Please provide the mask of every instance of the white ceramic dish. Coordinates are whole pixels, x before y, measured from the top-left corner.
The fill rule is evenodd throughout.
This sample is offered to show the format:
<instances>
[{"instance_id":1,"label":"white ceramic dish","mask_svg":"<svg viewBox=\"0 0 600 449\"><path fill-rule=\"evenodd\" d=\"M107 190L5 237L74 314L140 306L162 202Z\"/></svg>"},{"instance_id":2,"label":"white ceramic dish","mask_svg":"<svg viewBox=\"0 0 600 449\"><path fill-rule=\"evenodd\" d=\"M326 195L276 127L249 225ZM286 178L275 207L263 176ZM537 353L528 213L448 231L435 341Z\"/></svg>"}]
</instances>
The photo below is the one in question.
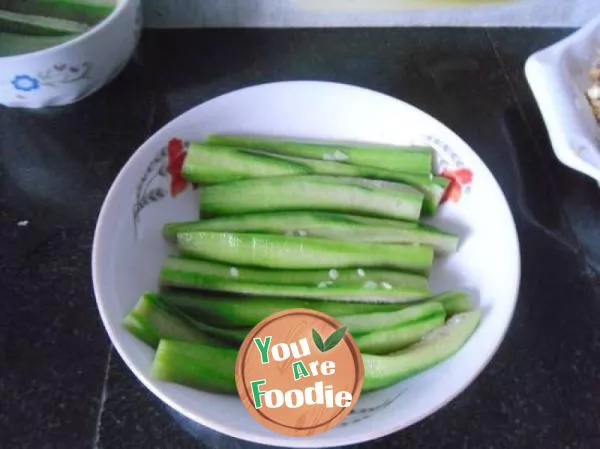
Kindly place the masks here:
<instances>
[{"instance_id":1,"label":"white ceramic dish","mask_svg":"<svg viewBox=\"0 0 600 449\"><path fill-rule=\"evenodd\" d=\"M535 53L526 62L525 70L528 81L538 104L549 134L554 151L558 159L565 165L591 177L600 183L600 127L596 121L585 94L590 85L589 71L600 54L600 16L570 36L549 47Z\"/></svg>"},{"instance_id":2,"label":"white ceramic dish","mask_svg":"<svg viewBox=\"0 0 600 449\"><path fill-rule=\"evenodd\" d=\"M138 149L122 170L110 190L100 213L93 245L93 282L100 314L116 349L141 382L167 404L194 421L231 436L265 444L293 447L331 447L371 440L402 429L426 417L450 401L471 383L494 355L510 323L517 296L520 277L520 251L515 225L506 201L493 176L475 153L456 135L432 117L399 100L362 88L322 82L286 82L249 87L217 98L200 105L177 118L160 130ZM164 222L193 219L198 213L198 192L190 186L174 198L170 193L171 179L167 171L169 156L185 147L173 142L169 151L166 144L175 137L186 141L200 139L213 132L236 132L389 144L429 143L437 149L439 171L455 171L463 183L461 198L445 204L435 220L437 224L461 233L463 241L459 251L451 257L437 261L432 274L432 288L437 291L453 288L467 288L478 297L484 312L480 326L471 339L455 357L421 375L388 389L362 396L353 414L340 426L326 433L308 438L287 438L263 428L253 420L237 397L224 397L154 380L148 375L154 352L124 330L121 320L144 291L156 289L159 269L166 255L173 251L160 235Z\"/></svg>"},{"instance_id":3,"label":"white ceramic dish","mask_svg":"<svg viewBox=\"0 0 600 449\"><path fill-rule=\"evenodd\" d=\"M60 45L31 53L7 57L0 57L0 104L10 107L37 108L70 104L86 97L98 90L114 78L125 66L131 57L138 43L141 28L142 16L140 0L119 0L114 10L109 16L82 35Z\"/></svg>"}]
</instances>

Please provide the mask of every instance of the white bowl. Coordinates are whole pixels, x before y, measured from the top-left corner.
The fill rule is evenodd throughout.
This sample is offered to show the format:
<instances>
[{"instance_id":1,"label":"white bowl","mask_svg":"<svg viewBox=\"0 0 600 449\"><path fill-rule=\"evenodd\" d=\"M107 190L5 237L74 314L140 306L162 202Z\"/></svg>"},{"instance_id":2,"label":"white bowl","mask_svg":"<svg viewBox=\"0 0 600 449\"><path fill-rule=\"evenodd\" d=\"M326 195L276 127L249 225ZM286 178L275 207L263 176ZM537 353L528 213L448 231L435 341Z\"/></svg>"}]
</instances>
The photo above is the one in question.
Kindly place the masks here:
<instances>
[{"instance_id":1,"label":"white bowl","mask_svg":"<svg viewBox=\"0 0 600 449\"><path fill-rule=\"evenodd\" d=\"M596 121L585 94L591 84L589 73L595 61L600 55L600 15L573 34L551 46L535 53L527 60L525 67L526 76L538 104L549 134L554 151L558 159L565 165L589 176L600 183L600 126Z\"/></svg>"},{"instance_id":2,"label":"white bowl","mask_svg":"<svg viewBox=\"0 0 600 449\"><path fill-rule=\"evenodd\" d=\"M30 53L0 58L0 104L11 107L37 108L70 104L92 94L113 79L125 66L131 57L138 43L141 27L142 16L140 0L119 0L115 8L109 16L83 34L60 45Z\"/></svg>"},{"instance_id":3,"label":"white bowl","mask_svg":"<svg viewBox=\"0 0 600 449\"><path fill-rule=\"evenodd\" d=\"M288 82L255 86L221 96L194 108L169 123L142 145L123 168L110 190L100 213L94 239L92 260L94 288L101 317L117 351L142 383L164 402L194 421L231 436L265 444L292 447L331 447L371 440L402 429L426 417L450 401L469 385L487 364L497 349L511 320L516 301L520 277L520 258L518 238L508 205L495 179L473 150L451 131L432 117L399 100L362 88L323 82ZM149 374L154 351L129 334L121 325L122 319L144 291L156 289L159 270L165 258L173 249L161 236L162 224L176 220L188 220L198 216L198 191L189 187L173 198L169 190L171 180L165 169L168 159L167 143L174 137L187 141L201 139L214 132L238 132L345 141L361 141L388 144L409 144L430 143L436 150L438 171L462 169L464 183L460 200L444 204L434 222L461 234L463 240L458 253L437 261L432 272L433 291L461 288L474 292L484 310L481 324L471 339L453 358L418 376L387 389L362 395L355 411L341 425L326 433L306 438L285 437L263 428L251 417L237 397L226 397L154 380Z\"/></svg>"}]
</instances>

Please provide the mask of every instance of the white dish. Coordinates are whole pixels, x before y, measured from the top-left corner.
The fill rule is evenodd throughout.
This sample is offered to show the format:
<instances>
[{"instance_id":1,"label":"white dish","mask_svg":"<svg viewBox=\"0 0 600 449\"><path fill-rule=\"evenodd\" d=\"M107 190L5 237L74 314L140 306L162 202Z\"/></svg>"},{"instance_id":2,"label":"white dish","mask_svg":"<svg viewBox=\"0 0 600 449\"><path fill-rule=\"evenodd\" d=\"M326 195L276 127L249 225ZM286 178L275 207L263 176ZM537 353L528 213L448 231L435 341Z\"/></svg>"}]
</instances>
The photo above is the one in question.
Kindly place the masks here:
<instances>
[{"instance_id":1,"label":"white dish","mask_svg":"<svg viewBox=\"0 0 600 449\"><path fill-rule=\"evenodd\" d=\"M549 134L554 151L558 159L565 165L591 177L600 183L600 126L596 121L586 96L586 92L591 84L589 72L599 55L600 47L600 17L597 17L572 35L547 48L534 53L526 62L525 71L529 83L538 104Z\"/></svg>"},{"instance_id":2,"label":"white dish","mask_svg":"<svg viewBox=\"0 0 600 449\"><path fill-rule=\"evenodd\" d=\"M100 314L115 348L140 381L164 402L196 422L237 438L272 445L292 447L326 447L346 445L375 439L407 427L433 413L454 398L472 382L494 355L511 321L520 282L520 251L515 225L505 198L495 179L473 150L441 123L412 106L391 97L358 87L320 82L288 82L255 86L221 96L196 107L170 122L141 146L124 167L111 188L100 213L93 245L93 282ZM161 236L162 225L168 221L193 219L198 213L198 192L190 186L174 198L169 194L170 178L166 170L168 159L167 142L176 137L188 141L202 138L213 132L233 132L393 144L429 143L437 149L439 171L462 169L463 193L459 201L445 203L435 220L437 224L461 233L463 241L458 253L436 263L432 275L432 288L437 291L463 287L475 293L483 309L481 324L469 342L450 360L416 377L388 389L363 395L352 415L340 426L326 433L308 438L285 437L267 430L254 421L237 397L224 397L154 380L149 375L153 351L128 333L121 325L122 319L144 291L156 289L160 266L171 249ZM474 176L469 184L469 172Z\"/></svg>"},{"instance_id":3,"label":"white dish","mask_svg":"<svg viewBox=\"0 0 600 449\"><path fill-rule=\"evenodd\" d=\"M29 108L37 108L70 104L89 96L105 85L120 73L131 57L137 45L141 29L142 15L140 0L118 0L117 5L109 16L86 32L79 36L62 44L39 51L14 56L0 57L0 104L10 107Z\"/></svg>"}]
</instances>

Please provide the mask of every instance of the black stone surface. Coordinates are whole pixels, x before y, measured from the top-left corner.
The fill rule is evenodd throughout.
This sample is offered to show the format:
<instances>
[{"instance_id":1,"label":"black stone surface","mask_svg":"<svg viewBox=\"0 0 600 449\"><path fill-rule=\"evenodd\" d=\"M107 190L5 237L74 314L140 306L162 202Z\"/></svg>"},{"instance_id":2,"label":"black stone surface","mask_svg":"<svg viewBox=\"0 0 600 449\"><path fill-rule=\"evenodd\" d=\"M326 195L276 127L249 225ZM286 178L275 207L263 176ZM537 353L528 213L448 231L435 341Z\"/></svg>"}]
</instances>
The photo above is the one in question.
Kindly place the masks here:
<instances>
[{"instance_id":1,"label":"black stone surface","mask_svg":"<svg viewBox=\"0 0 600 449\"><path fill-rule=\"evenodd\" d=\"M357 447L433 449L458 448L563 449L600 448L600 201L597 184L557 163L522 71L527 55L567 35L571 30L461 29L343 29L335 30L246 30L146 31L135 60L106 88L76 105L39 111L0 109L0 448L235 448L258 447L205 430L178 415L142 387L111 347L100 322L91 289L90 254L93 230L99 209L112 180L130 155L154 131L190 107L219 94L248 85L280 80L303 79L327 80L360 85L401 98L436 116L463 137L479 154L501 184L517 222L522 252L522 286L514 320L498 353L476 382L446 408L403 432Z\"/></svg>"},{"instance_id":2,"label":"black stone surface","mask_svg":"<svg viewBox=\"0 0 600 449\"><path fill-rule=\"evenodd\" d=\"M551 45L564 35L562 31L549 30L534 41L521 38L508 30L489 30L489 35L495 50L501 59L508 81L517 101L516 105L527 120L527 132L537 138L532 141L531 149L537 156L540 165L544 165L552 191L552 195L560 202L564 215L583 250L587 263L595 269L587 271L590 276L595 277L600 269L600 242L598 226L600 222L600 190L597 183L585 176L562 165L552 152L540 114L522 74L523 55L531 53L544 46ZM548 222L546 217L539 215L536 221L550 230L558 231L556 224Z\"/></svg>"}]
</instances>

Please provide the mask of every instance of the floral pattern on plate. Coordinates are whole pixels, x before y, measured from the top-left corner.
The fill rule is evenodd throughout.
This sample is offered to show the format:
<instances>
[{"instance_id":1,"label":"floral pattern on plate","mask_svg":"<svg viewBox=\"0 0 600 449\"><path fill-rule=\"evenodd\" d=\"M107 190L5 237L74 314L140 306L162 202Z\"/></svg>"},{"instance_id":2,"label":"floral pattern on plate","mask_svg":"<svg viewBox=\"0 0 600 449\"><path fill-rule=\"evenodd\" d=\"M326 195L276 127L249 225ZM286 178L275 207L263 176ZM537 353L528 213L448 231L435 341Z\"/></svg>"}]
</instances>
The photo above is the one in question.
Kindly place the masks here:
<instances>
[{"instance_id":1,"label":"floral pattern on plate","mask_svg":"<svg viewBox=\"0 0 600 449\"><path fill-rule=\"evenodd\" d=\"M189 184L183 177L181 173L182 168L190 143L179 139L171 139L165 147L161 148L147 166L137 185L133 210L133 217L137 232L140 214L145 207L151 204L159 201L168 195L175 197L185 190ZM198 186L193 185L194 189ZM164 185L168 182L168 186Z\"/></svg>"},{"instance_id":2,"label":"floral pattern on plate","mask_svg":"<svg viewBox=\"0 0 600 449\"><path fill-rule=\"evenodd\" d=\"M356 408L351 411L347 419L340 424L340 427L343 427L351 425L370 418L374 415L386 409L390 406L403 395L408 390L405 388L398 393L392 397L386 399L382 402L376 405L370 407L360 408Z\"/></svg>"},{"instance_id":3,"label":"floral pattern on plate","mask_svg":"<svg viewBox=\"0 0 600 449\"><path fill-rule=\"evenodd\" d=\"M441 203L451 202L458 203L464 195L468 195L471 191L471 186L474 176L472 170L467 167L461 157L448 145L438 138L433 136L425 136L423 140L425 144L431 146L435 152L434 170L440 176L447 178L450 182L442 198Z\"/></svg>"},{"instance_id":4,"label":"floral pattern on plate","mask_svg":"<svg viewBox=\"0 0 600 449\"><path fill-rule=\"evenodd\" d=\"M39 72L35 75L21 74L14 76L10 82L15 90L22 92L29 92L37 90L45 86L55 88L62 84L67 84L89 79L92 68L92 64L86 61L79 65L55 64L49 69Z\"/></svg>"}]
</instances>

